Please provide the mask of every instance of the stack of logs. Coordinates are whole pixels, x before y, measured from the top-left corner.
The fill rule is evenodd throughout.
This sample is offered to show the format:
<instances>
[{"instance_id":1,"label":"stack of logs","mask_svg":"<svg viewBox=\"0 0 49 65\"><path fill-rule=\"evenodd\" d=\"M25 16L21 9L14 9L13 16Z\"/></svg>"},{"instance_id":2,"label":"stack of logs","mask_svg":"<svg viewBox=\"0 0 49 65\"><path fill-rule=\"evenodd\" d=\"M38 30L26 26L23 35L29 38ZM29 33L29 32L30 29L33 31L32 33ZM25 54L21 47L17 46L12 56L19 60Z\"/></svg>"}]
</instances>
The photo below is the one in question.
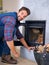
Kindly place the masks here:
<instances>
[{"instance_id":1,"label":"stack of logs","mask_svg":"<svg viewBox=\"0 0 49 65\"><path fill-rule=\"evenodd\" d=\"M45 46L40 45L38 46L36 46L35 49L38 53L43 53L44 51L48 53L49 53L49 47L48 47L44 45Z\"/></svg>"}]
</instances>

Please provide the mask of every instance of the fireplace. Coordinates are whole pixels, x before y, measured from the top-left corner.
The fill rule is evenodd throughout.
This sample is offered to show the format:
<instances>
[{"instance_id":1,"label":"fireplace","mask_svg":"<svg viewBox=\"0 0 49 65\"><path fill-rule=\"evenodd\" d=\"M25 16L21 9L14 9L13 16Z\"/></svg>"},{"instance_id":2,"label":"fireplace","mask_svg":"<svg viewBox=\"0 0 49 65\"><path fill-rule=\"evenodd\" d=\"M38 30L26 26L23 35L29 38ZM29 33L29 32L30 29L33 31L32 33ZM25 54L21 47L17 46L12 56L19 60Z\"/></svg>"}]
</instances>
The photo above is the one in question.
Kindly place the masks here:
<instances>
[{"instance_id":1,"label":"fireplace","mask_svg":"<svg viewBox=\"0 0 49 65\"><path fill-rule=\"evenodd\" d=\"M45 20L27 20L25 23L25 24L21 24L24 25L25 28L25 30L24 30L24 37L27 43L29 46L36 46L37 49L38 45L44 45L45 44L45 28L46 28L46 21ZM47 56L45 54L42 54L42 53L37 53L37 50L34 50L35 51L31 50L32 52L30 52L30 54L28 54L29 53L28 50L25 48L24 47L21 47L21 50L20 51L21 51L20 54L21 54L21 57L31 60L35 61L33 60L35 58L36 62L37 62L37 65L47 65L45 64L45 60L44 60L45 58L48 59L46 58L48 55ZM34 58L33 58L33 54L34 54ZM47 63L47 60L46 60L46 63ZM37 46L36 45L37 45ZM45 57L46 56L46 57ZM41 61L42 61L42 62ZM48 62L49 62L49 61Z\"/></svg>"},{"instance_id":2,"label":"fireplace","mask_svg":"<svg viewBox=\"0 0 49 65\"><path fill-rule=\"evenodd\" d=\"M44 45L45 43L45 33L46 21L44 20L36 20L32 21L34 20L31 21L29 20L25 22L26 26L25 24L25 39L29 46Z\"/></svg>"},{"instance_id":3,"label":"fireplace","mask_svg":"<svg viewBox=\"0 0 49 65\"><path fill-rule=\"evenodd\" d=\"M21 23L20 26L24 26L23 32L24 31L24 37L28 45L30 46L43 45L45 44L45 27L46 27L46 21L45 20L27 20L27 21L25 21L25 23ZM17 42L15 41L14 43L15 43L15 46L21 46L22 45L20 41L17 41ZM24 30L25 29L25 30ZM16 44L17 43L17 44Z\"/></svg>"}]
</instances>

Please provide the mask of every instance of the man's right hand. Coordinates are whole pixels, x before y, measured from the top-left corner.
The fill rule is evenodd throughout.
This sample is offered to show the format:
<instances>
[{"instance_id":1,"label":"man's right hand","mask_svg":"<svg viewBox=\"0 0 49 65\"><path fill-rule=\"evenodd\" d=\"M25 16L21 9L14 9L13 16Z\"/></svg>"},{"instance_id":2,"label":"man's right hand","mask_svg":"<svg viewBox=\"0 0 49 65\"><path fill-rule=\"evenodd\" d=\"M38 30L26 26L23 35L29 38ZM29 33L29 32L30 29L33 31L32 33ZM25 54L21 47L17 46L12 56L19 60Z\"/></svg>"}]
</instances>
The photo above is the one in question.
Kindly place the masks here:
<instances>
[{"instance_id":1,"label":"man's right hand","mask_svg":"<svg viewBox=\"0 0 49 65\"><path fill-rule=\"evenodd\" d=\"M14 58L17 58L21 55L17 52L12 54L16 57Z\"/></svg>"},{"instance_id":2,"label":"man's right hand","mask_svg":"<svg viewBox=\"0 0 49 65\"><path fill-rule=\"evenodd\" d=\"M17 58L20 56L16 51L13 40L11 41L6 41L8 46L10 49L13 55Z\"/></svg>"}]
</instances>

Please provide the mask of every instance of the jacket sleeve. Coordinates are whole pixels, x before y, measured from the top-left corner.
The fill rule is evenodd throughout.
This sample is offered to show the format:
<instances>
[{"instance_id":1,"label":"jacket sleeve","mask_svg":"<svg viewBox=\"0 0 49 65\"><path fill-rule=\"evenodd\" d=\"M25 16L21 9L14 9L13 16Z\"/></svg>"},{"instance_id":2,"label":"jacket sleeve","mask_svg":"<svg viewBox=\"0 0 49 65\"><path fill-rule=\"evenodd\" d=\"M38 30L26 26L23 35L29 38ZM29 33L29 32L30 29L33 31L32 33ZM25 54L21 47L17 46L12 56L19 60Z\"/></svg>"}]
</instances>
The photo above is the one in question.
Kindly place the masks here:
<instances>
[{"instance_id":1,"label":"jacket sleeve","mask_svg":"<svg viewBox=\"0 0 49 65\"><path fill-rule=\"evenodd\" d=\"M13 34L15 23L15 19L12 17L8 16L7 19L5 16L4 21L6 21L4 29L4 38L6 41L10 41L13 40Z\"/></svg>"},{"instance_id":2,"label":"jacket sleeve","mask_svg":"<svg viewBox=\"0 0 49 65\"><path fill-rule=\"evenodd\" d=\"M23 38L23 36L19 30L20 29L17 29L16 34L17 38L19 39Z\"/></svg>"}]
</instances>

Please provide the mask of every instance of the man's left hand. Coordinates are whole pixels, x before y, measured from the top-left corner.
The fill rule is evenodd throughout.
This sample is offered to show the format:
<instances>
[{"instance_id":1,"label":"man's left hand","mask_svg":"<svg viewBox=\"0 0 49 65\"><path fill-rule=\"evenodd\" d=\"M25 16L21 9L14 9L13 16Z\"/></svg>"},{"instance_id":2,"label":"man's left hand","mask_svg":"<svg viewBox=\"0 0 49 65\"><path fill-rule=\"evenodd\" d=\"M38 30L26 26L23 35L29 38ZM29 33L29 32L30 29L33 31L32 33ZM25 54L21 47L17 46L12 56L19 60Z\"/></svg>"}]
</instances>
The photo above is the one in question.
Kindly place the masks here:
<instances>
[{"instance_id":1,"label":"man's left hand","mask_svg":"<svg viewBox=\"0 0 49 65\"><path fill-rule=\"evenodd\" d=\"M36 48L34 47L28 47L29 52L30 50L34 50Z\"/></svg>"}]
</instances>

